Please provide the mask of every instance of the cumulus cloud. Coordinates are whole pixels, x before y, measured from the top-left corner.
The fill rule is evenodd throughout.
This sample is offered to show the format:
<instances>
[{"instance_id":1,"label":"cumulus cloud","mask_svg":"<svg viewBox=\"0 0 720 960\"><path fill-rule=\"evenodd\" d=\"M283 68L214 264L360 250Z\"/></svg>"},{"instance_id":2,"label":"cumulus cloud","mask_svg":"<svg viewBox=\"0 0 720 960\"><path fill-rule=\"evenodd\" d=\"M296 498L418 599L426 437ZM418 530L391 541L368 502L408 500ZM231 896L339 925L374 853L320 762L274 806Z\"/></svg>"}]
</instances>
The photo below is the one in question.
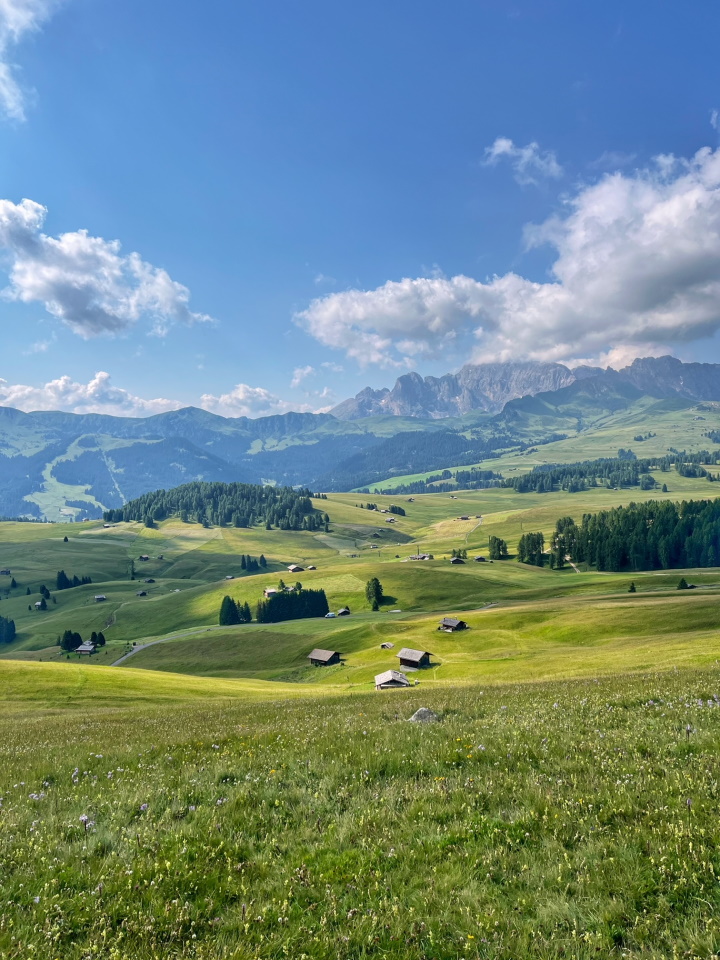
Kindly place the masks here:
<instances>
[{"instance_id":1,"label":"cumulus cloud","mask_svg":"<svg viewBox=\"0 0 720 960\"><path fill-rule=\"evenodd\" d=\"M90 236L86 230L65 233L56 238L42 233L42 228L47 212L46 207L26 198L18 204L0 199L0 248L8 264L10 284L2 293L6 298L27 303L42 302L47 311L85 339L98 335L122 333L142 318L150 319L153 333L164 335L172 324L211 321L207 315L191 312L188 306L190 294L186 287L172 279L165 270L143 261L138 253L120 254L120 242Z\"/></svg>"},{"instance_id":2,"label":"cumulus cloud","mask_svg":"<svg viewBox=\"0 0 720 960\"><path fill-rule=\"evenodd\" d=\"M344 372L344 368L342 365L332 361L326 361L322 363L321 362L321 366L331 372L338 373Z\"/></svg>"},{"instance_id":3,"label":"cumulus cloud","mask_svg":"<svg viewBox=\"0 0 720 960\"><path fill-rule=\"evenodd\" d=\"M202 395L200 405L205 409L223 416L232 417L258 417L286 413L291 411L300 412L306 412L313 409L307 404L299 404L283 400L266 389L241 383L235 386L230 392L217 396L210 394Z\"/></svg>"},{"instance_id":4,"label":"cumulus cloud","mask_svg":"<svg viewBox=\"0 0 720 960\"><path fill-rule=\"evenodd\" d=\"M76 413L99 413L122 416L146 416L182 407L181 403L163 398L145 399L133 395L126 390L112 386L109 373L100 371L87 383L78 383L68 376L62 376L39 387L10 383L0 377L0 404L27 412L42 410L59 410Z\"/></svg>"},{"instance_id":5,"label":"cumulus cloud","mask_svg":"<svg viewBox=\"0 0 720 960\"><path fill-rule=\"evenodd\" d=\"M720 152L704 148L688 161L669 156L658 157L650 168L629 174L616 172L580 189L565 202L563 213L526 229L527 246L549 245L555 255L550 278L542 283L511 273L480 281L464 276L393 280L372 291L351 290L316 299L294 319L322 344L341 350L363 365L409 366L417 356L438 356L450 346L475 359L506 359L520 357L549 360L595 357L626 347L645 352L655 345L677 345L713 335L720 327Z\"/></svg>"},{"instance_id":6,"label":"cumulus cloud","mask_svg":"<svg viewBox=\"0 0 720 960\"><path fill-rule=\"evenodd\" d=\"M504 137L498 137L491 146L486 148L484 158L484 165L494 166L502 160L507 160L511 164L516 181L522 185L537 184L539 179L557 179L562 176L563 171L553 151L542 151L537 142L532 142L524 146L516 146L511 139Z\"/></svg>"},{"instance_id":7,"label":"cumulus cloud","mask_svg":"<svg viewBox=\"0 0 720 960\"><path fill-rule=\"evenodd\" d=\"M27 34L37 31L50 16L58 4L55 0L0 0L0 108L8 118L20 121L25 120L25 98L22 90L15 77L14 68L10 60L12 48Z\"/></svg>"},{"instance_id":8,"label":"cumulus cloud","mask_svg":"<svg viewBox=\"0 0 720 960\"><path fill-rule=\"evenodd\" d=\"M302 367L296 367L294 370L292 379L290 384L291 388L297 388L306 378L315 374L315 368L310 365Z\"/></svg>"}]
</instances>

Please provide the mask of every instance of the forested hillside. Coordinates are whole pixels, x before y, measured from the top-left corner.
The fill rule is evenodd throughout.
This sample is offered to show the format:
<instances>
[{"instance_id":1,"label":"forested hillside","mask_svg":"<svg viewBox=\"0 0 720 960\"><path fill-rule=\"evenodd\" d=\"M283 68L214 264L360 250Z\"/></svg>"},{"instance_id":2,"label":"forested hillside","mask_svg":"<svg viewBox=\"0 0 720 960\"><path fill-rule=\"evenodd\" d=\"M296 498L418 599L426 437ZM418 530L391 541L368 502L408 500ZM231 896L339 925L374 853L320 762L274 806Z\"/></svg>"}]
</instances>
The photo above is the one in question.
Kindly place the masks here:
<instances>
[{"instance_id":1,"label":"forested hillside","mask_svg":"<svg viewBox=\"0 0 720 960\"><path fill-rule=\"evenodd\" d=\"M310 491L237 483L215 483L193 482L167 491L161 490L146 494L117 509L106 511L104 517L107 522L140 521L150 525L173 516L179 516L183 521L222 526L249 527L259 523L285 530L318 530L326 523L325 515L313 510Z\"/></svg>"},{"instance_id":2,"label":"forested hillside","mask_svg":"<svg viewBox=\"0 0 720 960\"><path fill-rule=\"evenodd\" d=\"M584 515L579 526L567 517L559 521L555 537L555 549L561 539L559 554L567 554L575 563L587 563L602 571L672 569L716 566L720 557L720 500L692 500L679 503L652 500L644 503L632 503L626 506Z\"/></svg>"}]
</instances>

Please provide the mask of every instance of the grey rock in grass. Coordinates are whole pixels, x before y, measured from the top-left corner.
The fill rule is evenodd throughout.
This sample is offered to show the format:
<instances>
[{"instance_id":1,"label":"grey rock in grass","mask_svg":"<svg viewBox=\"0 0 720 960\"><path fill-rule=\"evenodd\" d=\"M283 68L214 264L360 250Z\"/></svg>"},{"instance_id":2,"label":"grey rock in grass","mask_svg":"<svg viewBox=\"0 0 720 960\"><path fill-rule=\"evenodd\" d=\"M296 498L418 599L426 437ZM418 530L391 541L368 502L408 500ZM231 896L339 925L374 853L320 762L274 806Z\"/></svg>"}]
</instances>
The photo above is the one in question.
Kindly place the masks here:
<instances>
[{"instance_id":1,"label":"grey rock in grass","mask_svg":"<svg viewBox=\"0 0 720 960\"><path fill-rule=\"evenodd\" d=\"M420 707L411 718L409 722L426 723L431 723L440 721L438 715L428 708Z\"/></svg>"}]
</instances>

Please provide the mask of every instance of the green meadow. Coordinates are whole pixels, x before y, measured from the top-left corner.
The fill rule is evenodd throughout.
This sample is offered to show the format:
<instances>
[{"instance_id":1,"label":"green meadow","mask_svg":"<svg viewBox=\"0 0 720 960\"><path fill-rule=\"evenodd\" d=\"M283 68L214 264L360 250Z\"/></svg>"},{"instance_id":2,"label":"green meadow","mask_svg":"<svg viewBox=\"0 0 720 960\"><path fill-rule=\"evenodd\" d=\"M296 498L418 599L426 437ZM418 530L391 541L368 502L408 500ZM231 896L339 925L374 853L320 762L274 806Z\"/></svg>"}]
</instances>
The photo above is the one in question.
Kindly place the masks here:
<instances>
[{"instance_id":1,"label":"green meadow","mask_svg":"<svg viewBox=\"0 0 720 960\"><path fill-rule=\"evenodd\" d=\"M152 530L139 524L0 524L0 566L12 571L0 579L0 615L16 620L17 638L0 652L0 960L191 960L388 957L415 960L624 957L640 960L720 957L720 829L717 824L720 715L720 569L618 573L529 567L512 560L479 563L493 534L507 540L511 553L523 532L551 532L557 519L650 497L646 491L596 489L584 493L527 494L494 490L402 497L337 493L315 504L332 517L328 532L204 528L170 519ZM349 605L350 617L221 627L217 615L224 594L252 605L281 579L325 590L332 610ZM431 651L431 667L410 674L410 689L376 693L373 676L396 666L403 646ZM108 643L90 658L60 652L56 639L65 630L104 632ZM711 496L716 485L664 474L671 499ZM341 652L342 663L325 669L310 666L306 655L317 646ZM385 599L374 613L365 598L365 582L377 576ZM59 570L93 579L92 584L56 591ZM437 630L440 618L460 615L469 629L450 635ZM406 722L420 705L435 710L439 722L425 725ZM266 557L267 569L249 575L239 564L241 555ZM396 519L359 506L401 504L408 515ZM45 612L34 609L42 583L52 591ZM451 550L467 549L468 563L450 565ZM431 561L408 560L418 550L434 554ZM317 568L290 575L289 564ZM696 589L676 590L681 575Z\"/></svg>"}]
</instances>

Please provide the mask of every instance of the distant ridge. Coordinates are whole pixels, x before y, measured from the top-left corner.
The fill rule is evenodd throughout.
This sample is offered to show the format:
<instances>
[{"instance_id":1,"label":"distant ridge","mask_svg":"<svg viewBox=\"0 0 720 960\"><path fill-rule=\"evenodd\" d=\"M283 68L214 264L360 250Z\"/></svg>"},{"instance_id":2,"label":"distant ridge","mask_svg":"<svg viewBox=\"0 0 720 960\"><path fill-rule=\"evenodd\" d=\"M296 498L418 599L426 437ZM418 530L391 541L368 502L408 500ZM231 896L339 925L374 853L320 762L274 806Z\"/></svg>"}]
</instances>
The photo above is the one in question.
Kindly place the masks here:
<instances>
[{"instance_id":1,"label":"distant ridge","mask_svg":"<svg viewBox=\"0 0 720 960\"><path fill-rule=\"evenodd\" d=\"M595 378L621 380L635 387L642 393L659 398L678 396L693 400L720 400L720 364L704 363L685 363L671 356L637 358L628 366L618 371L588 366L579 366L573 369L559 363L523 362L467 364L456 374L424 378L413 372L399 377L392 390L365 388L354 397L343 401L330 411L335 417L345 420L354 420L377 415L387 415L433 419L462 416L473 411L499 413L508 402L524 397L555 391L579 381Z\"/></svg>"}]
</instances>

